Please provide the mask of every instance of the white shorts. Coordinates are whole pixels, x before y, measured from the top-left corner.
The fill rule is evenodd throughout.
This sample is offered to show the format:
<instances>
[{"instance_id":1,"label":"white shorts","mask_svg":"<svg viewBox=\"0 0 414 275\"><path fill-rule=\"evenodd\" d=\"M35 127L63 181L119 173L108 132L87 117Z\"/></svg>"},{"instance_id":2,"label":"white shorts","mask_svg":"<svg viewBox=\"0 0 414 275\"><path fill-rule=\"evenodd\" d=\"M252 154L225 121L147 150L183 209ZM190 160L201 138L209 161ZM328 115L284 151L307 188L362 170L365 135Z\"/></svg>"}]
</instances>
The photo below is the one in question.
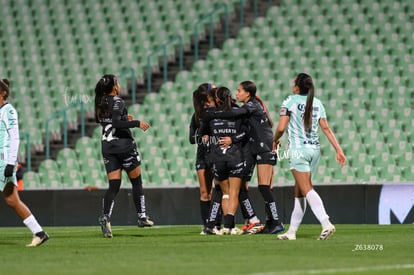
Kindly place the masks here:
<instances>
[{"instance_id":1,"label":"white shorts","mask_svg":"<svg viewBox=\"0 0 414 275\"><path fill-rule=\"evenodd\" d=\"M296 170L300 172L311 172L312 177L316 172L316 170L320 157L320 150L318 149L313 149L307 148L305 149L290 149L291 151L290 160L289 158L290 164L290 170Z\"/></svg>"}]
</instances>

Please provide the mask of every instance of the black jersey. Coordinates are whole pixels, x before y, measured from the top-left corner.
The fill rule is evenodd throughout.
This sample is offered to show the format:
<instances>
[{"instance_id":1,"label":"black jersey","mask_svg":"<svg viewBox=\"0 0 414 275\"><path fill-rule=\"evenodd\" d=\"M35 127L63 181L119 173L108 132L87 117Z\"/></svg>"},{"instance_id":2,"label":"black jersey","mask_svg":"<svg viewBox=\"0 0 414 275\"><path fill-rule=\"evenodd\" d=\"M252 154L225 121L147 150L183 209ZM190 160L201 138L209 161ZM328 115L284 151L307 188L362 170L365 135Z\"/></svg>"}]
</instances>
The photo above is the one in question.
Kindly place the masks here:
<instances>
[{"instance_id":1,"label":"black jersey","mask_svg":"<svg viewBox=\"0 0 414 275\"><path fill-rule=\"evenodd\" d=\"M196 144L197 146L197 158L202 158L207 153L208 149L208 148L207 144L202 141L202 137L200 133L200 128L203 123L200 119L198 126L197 125L195 118L195 114L193 114L191 120L189 128L189 142L192 144Z\"/></svg>"},{"instance_id":2,"label":"black jersey","mask_svg":"<svg viewBox=\"0 0 414 275\"><path fill-rule=\"evenodd\" d=\"M272 151L273 137L273 132L270 125L270 122L263 107L257 99L253 98L241 107L230 111L222 112L215 112L209 115L210 118L245 118L248 124L249 129L248 133L251 152L253 154L258 154Z\"/></svg>"},{"instance_id":3,"label":"black jersey","mask_svg":"<svg viewBox=\"0 0 414 275\"><path fill-rule=\"evenodd\" d=\"M107 96L105 99L104 109L99 118L99 121L102 127L102 153L120 153L129 151L135 149L135 143L129 128L139 127L139 121L135 120L131 121L128 120L128 112L123 99L117 96Z\"/></svg>"},{"instance_id":4,"label":"black jersey","mask_svg":"<svg viewBox=\"0 0 414 275\"><path fill-rule=\"evenodd\" d=\"M243 140L246 135L246 130L242 124L242 119L236 118L221 119L221 118L210 119L200 130L202 135L206 134L210 136L210 157L212 162L219 161L228 161L233 159L231 158L238 158L242 156L241 148L242 146ZM232 140L232 144L224 149L220 144L220 138L229 136ZM218 109L214 107L208 109L207 112L218 113L222 112Z\"/></svg>"}]
</instances>

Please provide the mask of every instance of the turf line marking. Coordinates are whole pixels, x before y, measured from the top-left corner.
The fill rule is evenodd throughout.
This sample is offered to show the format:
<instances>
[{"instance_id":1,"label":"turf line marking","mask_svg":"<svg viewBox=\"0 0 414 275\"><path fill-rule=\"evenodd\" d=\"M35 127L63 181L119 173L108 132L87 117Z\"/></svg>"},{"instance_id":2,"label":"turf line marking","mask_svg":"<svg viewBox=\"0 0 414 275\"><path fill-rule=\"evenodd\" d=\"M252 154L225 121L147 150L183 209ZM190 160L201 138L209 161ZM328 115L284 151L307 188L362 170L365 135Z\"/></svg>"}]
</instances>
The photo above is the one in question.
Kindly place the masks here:
<instances>
[{"instance_id":1,"label":"turf line marking","mask_svg":"<svg viewBox=\"0 0 414 275\"><path fill-rule=\"evenodd\" d=\"M284 274L288 275L305 274L314 274L333 273L337 273L342 272L349 273L360 272L380 270L391 270L410 269L414 269L414 264L402 264L400 265L375 266L358 267L354 268L321 269L299 270L298 270L275 272L252 273L251 275L275 275Z\"/></svg>"},{"instance_id":2,"label":"turf line marking","mask_svg":"<svg viewBox=\"0 0 414 275\"><path fill-rule=\"evenodd\" d=\"M72 233L97 232L101 233L100 226L98 225L93 228L84 229L68 230L60 230L59 227L49 226L45 226L45 231L49 233L49 231L60 234L61 233ZM152 228L158 229L175 227L177 226L171 225L157 225L150 227L144 228L140 228L136 226L131 225L129 228L118 228L116 227L112 228L112 231L123 231L135 229L140 230L149 230ZM22 235L22 236L26 235L31 234L29 230L26 230L25 226L17 229L24 229L21 231L9 231L1 232L2 235ZM80 226L73 226L76 227L82 227ZM84 226L87 227L93 227L91 226Z\"/></svg>"}]
</instances>

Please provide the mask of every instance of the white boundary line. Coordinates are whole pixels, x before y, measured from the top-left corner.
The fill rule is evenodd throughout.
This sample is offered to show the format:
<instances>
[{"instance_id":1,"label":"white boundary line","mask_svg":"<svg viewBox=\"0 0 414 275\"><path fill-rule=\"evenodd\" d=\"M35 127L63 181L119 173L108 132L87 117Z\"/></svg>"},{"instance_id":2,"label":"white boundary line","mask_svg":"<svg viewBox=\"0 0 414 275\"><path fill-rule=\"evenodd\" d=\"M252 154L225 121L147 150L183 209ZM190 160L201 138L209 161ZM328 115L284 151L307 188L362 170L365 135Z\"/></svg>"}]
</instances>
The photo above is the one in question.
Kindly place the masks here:
<instances>
[{"instance_id":1,"label":"white boundary line","mask_svg":"<svg viewBox=\"0 0 414 275\"><path fill-rule=\"evenodd\" d=\"M346 273L363 272L367 271L384 270L391 270L410 269L414 269L414 264L401 264L397 265L375 266L358 267L352 268L345 268L319 269L299 270L285 271L275 272L253 273L250 275L277 275L281 274L288 275L314 274L335 273L340 273L338 272Z\"/></svg>"}]
</instances>

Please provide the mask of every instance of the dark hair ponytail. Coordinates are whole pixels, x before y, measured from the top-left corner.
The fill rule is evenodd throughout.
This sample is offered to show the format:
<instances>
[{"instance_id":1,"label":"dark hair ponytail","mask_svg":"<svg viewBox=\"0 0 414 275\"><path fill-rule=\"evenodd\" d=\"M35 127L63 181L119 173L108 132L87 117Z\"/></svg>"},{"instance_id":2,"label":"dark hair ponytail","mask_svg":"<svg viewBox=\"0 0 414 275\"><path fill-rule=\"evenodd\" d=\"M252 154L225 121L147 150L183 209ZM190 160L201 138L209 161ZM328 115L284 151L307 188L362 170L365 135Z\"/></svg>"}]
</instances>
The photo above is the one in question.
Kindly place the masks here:
<instances>
[{"instance_id":1,"label":"dark hair ponytail","mask_svg":"<svg viewBox=\"0 0 414 275\"><path fill-rule=\"evenodd\" d=\"M100 121L101 114L105 111L105 107L107 107L105 103L105 100L106 96L112 92L113 88L117 83L117 80L115 75L110 74L106 74L100 79L96 85L95 90L95 101L94 99L95 107L95 120L98 124Z\"/></svg>"},{"instance_id":2,"label":"dark hair ponytail","mask_svg":"<svg viewBox=\"0 0 414 275\"><path fill-rule=\"evenodd\" d=\"M266 105L257 95L256 97L255 97L257 101L261 104L263 108L267 118L269 122L270 127L272 128L274 124L272 119L271 118Z\"/></svg>"},{"instance_id":3,"label":"dark hair ponytail","mask_svg":"<svg viewBox=\"0 0 414 275\"><path fill-rule=\"evenodd\" d=\"M204 105L208 102L208 98L207 97L209 92L212 88L213 85L210 83L202 83L193 93L193 105L195 113L195 122L197 127L200 127L200 118L202 117L202 113L204 108Z\"/></svg>"},{"instance_id":4,"label":"dark hair ponytail","mask_svg":"<svg viewBox=\"0 0 414 275\"><path fill-rule=\"evenodd\" d=\"M0 79L0 87L1 91L5 91L6 93L5 97L4 95L4 100L6 100L9 94L9 89L10 83L8 79Z\"/></svg>"},{"instance_id":5,"label":"dark hair ponytail","mask_svg":"<svg viewBox=\"0 0 414 275\"><path fill-rule=\"evenodd\" d=\"M220 110L227 111L227 110L231 110L235 103L235 101L232 97L231 91L226 87L222 86L215 89L214 94L213 96Z\"/></svg>"},{"instance_id":6,"label":"dark hair ponytail","mask_svg":"<svg viewBox=\"0 0 414 275\"><path fill-rule=\"evenodd\" d=\"M303 95L307 95L306 105L304 115L304 121L305 131L310 131L312 124L313 98L314 100L314 84L312 79L310 75L303 73L299 73L301 74L298 74L295 80L295 84L299 87L299 93Z\"/></svg>"}]
</instances>

